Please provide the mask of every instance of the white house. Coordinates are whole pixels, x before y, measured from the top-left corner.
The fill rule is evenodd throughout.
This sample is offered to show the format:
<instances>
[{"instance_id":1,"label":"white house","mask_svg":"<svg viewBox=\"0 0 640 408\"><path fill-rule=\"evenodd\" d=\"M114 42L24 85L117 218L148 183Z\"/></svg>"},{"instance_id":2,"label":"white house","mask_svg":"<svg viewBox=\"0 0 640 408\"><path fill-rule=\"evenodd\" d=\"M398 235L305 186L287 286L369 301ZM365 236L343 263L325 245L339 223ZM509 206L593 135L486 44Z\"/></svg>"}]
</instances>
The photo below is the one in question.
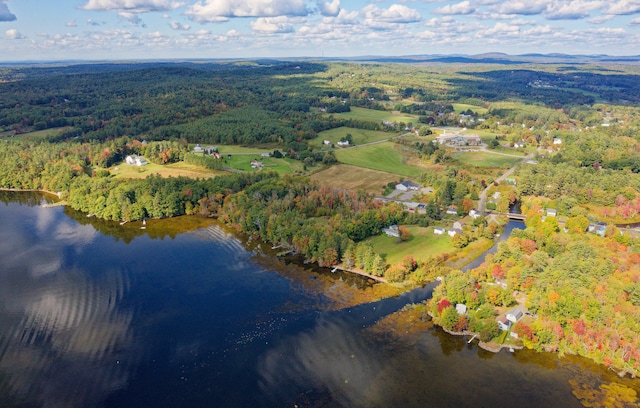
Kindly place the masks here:
<instances>
[{"instance_id":1,"label":"white house","mask_svg":"<svg viewBox=\"0 0 640 408\"><path fill-rule=\"evenodd\" d=\"M390 227L386 228L383 229L387 236L398 237L400 236L399 229L397 225L391 225Z\"/></svg>"},{"instance_id":2,"label":"white house","mask_svg":"<svg viewBox=\"0 0 640 408\"><path fill-rule=\"evenodd\" d=\"M402 182L398 184L396 184L395 189L398 190L403 191L407 191L411 190L416 191L420 189L420 185L408 180Z\"/></svg>"},{"instance_id":3,"label":"white house","mask_svg":"<svg viewBox=\"0 0 640 408\"><path fill-rule=\"evenodd\" d=\"M548 208L546 211L546 216L552 217L556 217L557 213L557 210L552 208Z\"/></svg>"},{"instance_id":4,"label":"white house","mask_svg":"<svg viewBox=\"0 0 640 408\"><path fill-rule=\"evenodd\" d=\"M511 321L507 319L505 315L500 315L502 316L498 317L497 322L500 330L501 330L505 331L510 329L512 323Z\"/></svg>"},{"instance_id":5,"label":"white house","mask_svg":"<svg viewBox=\"0 0 640 408\"><path fill-rule=\"evenodd\" d=\"M554 138L553 140L553 144L555 145L559 145L562 144L562 139L558 138Z\"/></svg>"},{"instance_id":6,"label":"white house","mask_svg":"<svg viewBox=\"0 0 640 408\"><path fill-rule=\"evenodd\" d=\"M469 211L469 216L470 216L474 219L478 218L482 215L479 212L474 209L473 209Z\"/></svg>"},{"instance_id":7,"label":"white house","mask_svg":"<svg viewBox=\"0 0 640 408\"><path fill-rule=\"evenodd\" d=\"M451 215L457 215L457 210L454 208L447 208L446 210L446 214Z\"/></svg>"},{"instance_id":8,"label":"white house","mask_svg":"<svg viewBox=\"0 0 640 408\"><path fill-rule=\"evenodd\" d=\"M265 157L266 158L271 157L271 153L269 152L265 153L261 153L261 157Z\"/></svg>"},{"instance_id":9,"label":"white house","mask_svg":"<svg viewBox=\"0 0 640 408\"><path fill-rule=\"evenodd\" d=\"M459 315L465 315L467 311L467 309L466 305L458 303L455 307L456 310Z\"/></svg>"},{"instance_id":10,"label":"white house","mask_svg":"<svg viewBox=\"0 0 640 408\"><path fill-rule=\"evenodd\" d=\"M443 235L445 233L445 229L442 227L434 227L433 232L437 235Z\"/></svg>"},{"instance_id":11,"label":"white house","mask_svg":"<svg viewBox=\"0 0 640 408\"><path fill-rule=\"evenodd\" d=\"M199 144L195 144L197 145L193 148L193 152L196 153L200 153L204 152L204 151L203 147Z\"/></svg>"},{"instance_id":12,"label":"white house","mask_svg":"<svg viewBox=\"0 0 640 408\"><path fill-rule=\"evenodd\" d=\"M149 163L142 156L136 155L130 155L125 157L125 162L130 165L143 166Z\"/></svg>"},{"instance_id":13,"label":"white house","mask_svg":"<svg viewBox=\"0 0 640 408\"><path fill-rule=\"evenodd\" d=\"M462 234L462 230L454 228L453 229L449 229L447 232L449 236L453 238L456 234Z\"/></svg>"},{"instance_id":14,"label":"white house","mask_svg":"<svg viewBox=\"0 0 640 408\"><path fill-rule=\"evenodd\" d=\"M522 309L518 307L515 307L506 313L506 319L512 322L513 323L517 323L524 315L524 313Z\"/></svg>"},{"instance_id":15,"label":"white house","mask_svg":"<svg viewBox=\"0 0 640 408\"><path fill-rule=\"evenodd\" d=\"M337 142L337 145L340 146L348 146L350 144L348 140L341 140Z\"/></svg>"},{"instance_id":16,"label":"white house","mask_svg":"<svg viewBox=\"0 0 640 408\"><path fill-rule=\"evenodd\" d=\"M458 220L459 221L455 221L453 225L453 229L460 230L462 230L466 224L464 221Z\"/></svg>"},{"instance_id":17,"label":"white house","mask_svg":"<svg viewBox=\"0 0 640 408\"><path fill-rule=\"evenodd\" d=\"M328 140L323 140L323 144L326 145L330 146L331 144L332 146L332 142Z\"/></svg>"}]
</instances>

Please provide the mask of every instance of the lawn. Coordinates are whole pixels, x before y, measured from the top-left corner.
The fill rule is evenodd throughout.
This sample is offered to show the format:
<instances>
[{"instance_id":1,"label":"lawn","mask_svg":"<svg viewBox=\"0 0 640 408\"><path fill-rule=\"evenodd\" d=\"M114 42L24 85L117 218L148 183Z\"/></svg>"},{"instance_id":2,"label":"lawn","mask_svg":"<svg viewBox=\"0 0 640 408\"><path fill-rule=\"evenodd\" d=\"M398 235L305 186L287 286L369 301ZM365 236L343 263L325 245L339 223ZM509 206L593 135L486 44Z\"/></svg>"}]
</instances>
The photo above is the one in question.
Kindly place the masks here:
<instances>
[{"instance_id":1,"label":"lawn","mask_svg":"<svg viewBox=\"0 0 640 408\"><path fill-rule=\"evenodd\" d=\"M299 161L287 158L261 157L260 154L232 154L231 160L225 156L223 166L236 170L250 172L259 171L251 167L251 161L256 160L264 164L264 170L274 171L282 175L298 173L303 171L303 163Z\"/></svg>"},{"instance_id":2,"label":"lawn","mask_svg":"<svg viewBox=\"0 0 640 408\"><path fill-rule=\"evenodd\" d=\"M406 164L403 155L396 150L396 145L391 142L384 142L378 144L354 148L337 150L334 154L340 163L381 171L398 175L410 177L417 177L425 171L423 168Z\"/></svg>"},{"instance_id":3,"label":"lawn","mask_svg":"<svg viewBox=\"0 0 640 408\"><path fill-rule=\"evenodd\" d=\"M388 139L398 135L396 133L367 130L345 127L340 127L320 132L318 136L310 141L313 146L321 148L326 146L322 144L324 140L328 140L334 143L334 146L339 141L344 139L347 134L351 134L354 146Z\"/></svg>"},{"instance_id":4,"label":"lawn","mask_svg":"<svg viewBox=\"0 0 640 408\"><path fill-rule=\"evenodd\" d=\"M425 260L429 257L443 253L448 253L458 251L451 243L451 238L447 235L437 235L433 233L433 227L429 227L425 228L416 226L407 226L412 237L407 241L401 241L397 238L388 236L384 233L368 240L373 244L374 251L384 257L387 264L393 265L401 261L407 255L411 255L417 260Z\"/></svg>"},{"instance_id":5,"label":"lawn","mask_svg":"<svg viewBox=\"0 0 640 408\"><path fill-rule=\"evenodd\" d=\"M467 152L465 153L459 152L453 154L453 157L460 162L478 167L505 168L510 168L514 163L520 159L512 157L482 152Z\"/></svg>"},{"instance_id":6,"label":"lawn","mask_svg":"<svg viewBox=\"0 0 640 408\"><path fill-rule=\"evenodd\" d=\"M379 122L386 121L391 121L408 123L410 122L416 124L419 116L402 114L393 112L370 109L355 107L350 107L352 111L338 114L343 117L362 120L367 120Z\"/></svg>"},{"instance_id":7,"label":"lawn","mask_svg":"<svg viewBox=\"0 0 640 408\"><path fill-rule=\"evenodd\" d=\"M397 175L375 170L358 167L342 164L338 164L316 173L311 176L312 180L320 182L336 188L355 191L360 190L364 190L370 193L381 194L384 190L384 185L390 182L396 182L400 180Z\"/></svg>"}]
</instances>

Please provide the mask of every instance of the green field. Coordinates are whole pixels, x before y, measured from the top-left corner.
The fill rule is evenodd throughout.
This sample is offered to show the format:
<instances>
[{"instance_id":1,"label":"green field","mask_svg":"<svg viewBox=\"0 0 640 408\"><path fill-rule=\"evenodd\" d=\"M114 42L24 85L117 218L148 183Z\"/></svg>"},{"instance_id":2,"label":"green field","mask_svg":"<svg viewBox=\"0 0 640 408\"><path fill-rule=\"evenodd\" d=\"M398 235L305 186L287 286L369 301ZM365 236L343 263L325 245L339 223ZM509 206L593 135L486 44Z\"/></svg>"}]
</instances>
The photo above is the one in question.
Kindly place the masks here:
<instances>
[{"instance_id":1,"label":"green field","mask_svg":"<svg viewBox=\"0 0 640 408\"><path fill-rule=\"evenodd\" d=\"M264 164L263 171L274 171L281 175L284 175L298 173L303 171L303 164L299 161L287 158L261 157L260 154L232 154L231 160L226 157L225 156L223 166L236 170L251 172L259 171L259 169L251 167L251 161L256 160Z\"/></svg>"},{"instance_id":2,"label":"green field","mask_svg":"<svg viewBox=\"0 0 640 408\"><path fill-rule=\"evenodd\" d=\"M347 134L352 134L353 145L361 145L367 143L374 142L391 138L398 134L395 133L367 130L345 127L340 127L320 132L317 138L312 139L310 142L314 147L325 147L322 142L327 139L335 144L339 141L344 139Z\"/></svg>"},{"instance_id":3,"label":"green field","mask_svg":"<svg viewBox=\"0 0 640 408\"><path fill-rule=\"evenodd\" d=\"M508 168L510 168L516 161L521 160L518 158L482 152L477 152L459 153L453 153L453 157L460 162L478 167Z\"/></svg>"},{"instance_id":4,"label":"green field","mask_svg":"<svg viewBox=\"0 0 640 408\"><path fill-rule=\"evenodd\" d=\"M348 149L336 150L335 155L339 162L359 167L382 171L403 176L416 177L423 173L425 170L419 167L409 165L404 163L404 157L395 149L396 145L391 142L383 142L378 144Z\"/></svg>"},{"instance_id":5,"label":"green field","mask_svg":"<svg viewBox=\"0 0 640 408\"><path fill-rule=\"evenodd\" d=\"M338 114L343 117L362 120L367 120L379 122L386 121L391 121L408 123L411 122L416 124L418 120L417 116L395 113L387 111L376 110L356 107L350 107L352 111Z\"/></svg>"},{"instance_id":6,"label":"green field","mask_svg":"<svg viewBox=\"0 0 640 408\"><path fill-rule=\"evenodd\" d=\"M433 234L433 227L426 228L415 226L408 226L411 236L409 240L404 242L394 237L390 237L383 233L368 240L373 244L374 251L384 257L387 264L393 265L401 261L407 255L411 255L417 260L426 260L428 257L456 250L451 243L451 239L448 234L440 235Z\"/></svg>"},{"instance_id":7,"label":"green field","mask_svg":"<svg viewBox=\"0 0 640 408\"><path fill-rule=\"evenodd\" d=\"M62 131L70 129L70 127L62 127L58 128L51 128L38 131L35 131L27 133L16 135L16 137L28 139L29 138L45 138L50 136L54 136L62 132Z\"/></svg>"},{"instance_id":8,"label":"green field","mask_svg":"<svg viewBox=\"0 0 640 408\"><path fill-rule=\"evenodd\" d=\"M461 113L466 111L470 109L477 114L483 115L487 113L489 109L473 105L465 104L460 104L454 103L453 105L455 113Z\"/></svg>"},{"instance_id":9,"label":"green field","mask_svg":"<svg viewBox=\"0 0 640 408\"><path fill-rule=\"evenodd\" d=\"M273 152L273 149L269 149L249 147L245 147L233 145L217 145L218 152L224 155L231 154L250 154L257 153L258 157L262 153L269 153Z\"/></svg>"}]
</instances>

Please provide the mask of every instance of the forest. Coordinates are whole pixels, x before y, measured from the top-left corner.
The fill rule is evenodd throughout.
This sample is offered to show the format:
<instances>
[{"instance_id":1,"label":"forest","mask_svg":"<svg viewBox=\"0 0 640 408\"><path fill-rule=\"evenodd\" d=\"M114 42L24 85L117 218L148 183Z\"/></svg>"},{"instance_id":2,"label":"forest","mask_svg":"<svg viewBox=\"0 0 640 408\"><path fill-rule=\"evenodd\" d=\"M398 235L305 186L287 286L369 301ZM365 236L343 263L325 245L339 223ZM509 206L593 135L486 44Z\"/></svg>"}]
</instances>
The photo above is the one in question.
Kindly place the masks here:
<instances>
[{"instance_id":1,"label":"forest","mask_svg":"<svg viewBox=\"0 0 640 408\"><path fill-rule=\"evenodd\" d=\"M453 331L472 330L488 341L499 336L495 312L516 305L518 293L536 319L524 321L513 328L524 347L582 355L621 371L637 376L640 362L640 243L637 236L614 225L640 221L640 150L637 65L599 67L567 64L533 64L449 63L314 62L261 60L255 61L191 63L186 62L3 67L0 71L0 188L49 191L58 194L73 209L109 221L130 221L186 215L215 217L242 232L322 266L339 265L405 284L421 283L444 275L429 307L435 322ZM526 228L514 232L484 264L468 273L457 271L446 253L420 260L410 256L391 266L369 241L391 225L399 225L398 245L411 238L406 226L449 227L456 219L468 222L449 244L458 251L481 239L493 240L501 225L487 218L467 219L486 188L495 199L486 207L504 212L518 202L526 216ZM248 172L229 168L229 159L194 153L195 145L258 148L301 164L295 174L281 175L265 166ZM158 167L182 164L197 167L204 177L121 177L117 170L129 155L139 155ZM425 211L408 210L402 202L382 202L371 189L389 194L408 173L431 191L415 196ZM447 129L478 133L488 149L480 154L433 143ZM337 138L355 133L374 148L366 155L322 141L328 131L334 131ZM535 159L516 166L512 184L495 181L506 169L481 158L491 153L519 161L528 153ZM342 175L319 181L321 173L351 157L353 162ZM463 303L474 313L460 317L453 306ZM369 188L349 188L370 173ZM586 230L597 222L605 228L601 237ZM557 219L543 216L551 208L557 210Z\"/></svg>"}]
</instances>

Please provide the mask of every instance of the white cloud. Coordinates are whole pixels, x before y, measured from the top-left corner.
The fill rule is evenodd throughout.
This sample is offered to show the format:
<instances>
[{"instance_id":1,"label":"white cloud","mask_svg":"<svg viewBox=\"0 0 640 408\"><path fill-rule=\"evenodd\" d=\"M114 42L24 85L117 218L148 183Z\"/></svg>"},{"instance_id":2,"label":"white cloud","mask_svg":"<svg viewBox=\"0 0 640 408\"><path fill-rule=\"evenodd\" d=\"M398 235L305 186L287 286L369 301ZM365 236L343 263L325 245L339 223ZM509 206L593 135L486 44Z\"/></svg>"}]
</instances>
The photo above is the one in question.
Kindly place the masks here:
<instances>
[{"instance_id":1,"label":"white cloud","mask_svg":"<svg viewBox=\"0 0 640 408\"><path fill-rule=\"evenodd\" d=\"M76 20L72 19L70 20L68 20L65 25L67 26L65 27L77 27L77 23Z\"/></svg>"},{"instance_id":2,"label":"white cloud","mask_svg":"<svg viewBox=\"0 0 640 408\"><path fill-rule=\"evenodd\" d=\"M9 29L7 30L6 30L5 34L8 39L14 40L25 39L26 37L21 34L17 29Z\"/></svg>"},{"instance_id":3,"label":"white cloud","mask_svg":"<svg viewBox=\"0 0 640 408\"><path fill-rule=\"evenodd\" d=\"M86 22L88 24L86 25L95 26L100 26L106 23L98 21L97 21L91 18L88 18Z\"/></svg>"},{"instance_id":4,"label":"white cloud","mask_svg":"<svg viewBox=\"0 0 640 408\"><path fill-rule=\"evenodd\" d=\"M563 1L551 3L544 14L546 18L553 20L566 19L582 19L588 17L591 11L601 8L602 4L600 1L580 0L572 0L570 1Z\"/></svg>"},{"instance_id":5,"label":"white cloud","mask_svg":"<svg viewBox=\"0 0 640 408\"><path fill-rule=\"evenodd\" d=\"M603 10L603 14L624 15L629 15L633 14L640 13L640 0L621 0L609 5L607 8Z\"/></svg>"},{"instance_id":6,"label":"white cloud","mask_svg":"<svg viewBox=\"0 0 640 408\"><path fill-rule=\"evenodd\" d=\"M0 22L7 21L14 21L18 18L12 13L10 11L7 4L3 1L0 1Z\"/></svg>"},{"instance_id":7,"label":"white cloud","mask_svg":"<svg viewBox=\"0 0 640 408\"><path fill-rule=\"evenodd\" d=\"M393 4L387 9L381 9L374 5L365 6L361 11L361 13L367 21L372 22L395 23L409 23L421 21L421 16L419 12L406 6L397 4Z\"/></svg>"},{"instance_id":8,"label":"white cloud","mask_svg":"<svg viewBox=\"0 0 640 408\"><path fill-rule=\"evenodd\" d=\"M193 20L200 23L211 22L220 22L227 21L232 17L267 17L290 16L306 16L309 12L303 0L282 0L278 1L274 0L204 0L190 6L185 13Z\"/></svg>"},{"instance_id":9,"label":"white cloud","mask_svg":"<svg viewBox=\"0 0 640 408\"><path fill-rule=\"evenodd\" d=\"M612 15L607 15L605 16L597 16L588 20L589 23L594 24L602 24L614 18L614 16Z\"/></svg>"},{"instance_id":10,"label":"white cloud","mask_svg":"<svg viewBox=\"0 0 640 408\"><path fill-rule=\"evenodd\" d=\"M320 12L324 16L337 16L341 10L340 5L340 0L334 0L331 2L324 0L318 1L318 5Z\"/></svg>"},{"instance_id":11,"label":"white cloud","mask_svg":"<svg viewBox=\"0 0 640 408\"><path fill-rule=\"evenodd\" d=\"M169 0L88 0L87 4L81 7L82 9L100 11L112 11L136 13L142 13L156 11L165 11L175 9L184 5L185 3L181 1Z\"/></svg>"},{"instance_id":12,"label":"white cloud","mask_svg":"<svg viewBox=\"0 0 640 408\"><path fill-rule=\"evenodd\" d=\"M532 15L540 14L546 10L549 4L549 0L528 0L526 1L518 0L516 1L507 1L498 7L497 9L500 13L505 14Z\"/></svg>"},{"instance_id":13,"label":"white cloud","mask_svg":"<svg viewBox=\"0 0 640 408\"><path fill-rule=\"evenodd\" d=\"M471 5L470 1L464 1L456 4L448 5L438 8L433 11L436 14L456 15L460 15L471 14L477 10Z\"/></svg>"},{"instance_id":14,"label":"white cloud","mask_svg":"<svg viewBox=\"0 0 640 408\"><path fill-rule=\"evenodd\" d=\"M294 27L293 23L296 20L291 20L285 16L280 16L278 17L263 17L251 22L250 26L252 30L258 32L271 34L280 33L290 33L294 31Z\"/></svg>"},{"instance_id":15,"label":"white cloud","mask_svg":"<svg viewBox=\"0 0 640 408\"><path fill-rule=\"evenodd\" d=\"M118 15L129 22L131 26L137 26L146 27L146 26L143 22L138 13L128 12L120 11L122 12L118 12Z\"/></svg>"},{"instance_id":16,"label":"white cloud","mask_svg":"<svg viewBox=\"0 0 640 408\"><path fill-rule=\"evenodd\" d=\"M179 22L175 21L171 21L169 24L172 29L178 31L186 31L191 29L191 26L188 24L183 24Z\"/></svg>"},{"instance_id":17,"label":"white cloud","mask_svg":"<svg viewBox=\"0 0 640 408\"><path fill-rule=\"evenodd\" d=\"M640 25L640 17L638 18L634 18L636 19L631 20L630 24L633 25Z\"/></svg>"},{"instance_id":18,"label":"white cloud","mask_svg":"<svg viewBox=\"0 0 640 408\"><path fill-rule=\"evenodd\" d=\"M323 19L323 23L327 24L331 24L348 25L357 24L359 15L358 11L354 11L350 12L342 8L336 17L327 17Z\"/></svg>"}]
</instances>

